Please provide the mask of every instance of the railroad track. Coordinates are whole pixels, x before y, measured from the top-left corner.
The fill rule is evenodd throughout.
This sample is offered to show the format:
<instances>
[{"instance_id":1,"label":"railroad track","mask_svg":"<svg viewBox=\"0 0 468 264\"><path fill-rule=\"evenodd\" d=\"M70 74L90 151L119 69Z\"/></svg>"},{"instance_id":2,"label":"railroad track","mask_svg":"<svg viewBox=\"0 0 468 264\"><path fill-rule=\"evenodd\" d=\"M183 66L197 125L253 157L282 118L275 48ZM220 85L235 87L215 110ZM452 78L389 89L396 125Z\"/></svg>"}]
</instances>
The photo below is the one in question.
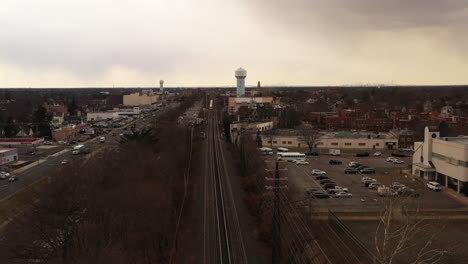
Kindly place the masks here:
<instances>
[{"instance_id":1,"label":"railroad track","mask_svg":"<svg viewBox=\"0 0 468 264\"><path fill-rule=\"evenodd\" d=\"M233 194L227 169L225 165L223 150L221 145L220 132L218 125L218 120L215 112L211 112L208 123L207 140L207 151L206 155L207 167L207 172L205 173L204 212L204 252L203 256L204 263L248 263L244 243L240 226Z\"/></svg>"}]
</instances>

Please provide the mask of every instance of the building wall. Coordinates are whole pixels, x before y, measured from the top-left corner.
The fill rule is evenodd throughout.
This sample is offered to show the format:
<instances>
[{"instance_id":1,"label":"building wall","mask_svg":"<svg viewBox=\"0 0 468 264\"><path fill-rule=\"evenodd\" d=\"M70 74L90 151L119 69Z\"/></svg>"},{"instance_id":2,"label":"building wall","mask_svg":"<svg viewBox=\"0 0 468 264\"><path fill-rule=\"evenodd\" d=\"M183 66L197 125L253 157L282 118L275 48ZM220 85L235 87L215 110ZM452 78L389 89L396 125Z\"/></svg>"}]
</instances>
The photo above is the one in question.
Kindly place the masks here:
<instances>
[{"instance_id":1,"label":"building wall","mask_svg":"<svg viewBox=\"0 0 468 264\"><path fill-rule=\"evenodd\" d=\"M133 93L128 95L124 95L123 98L123 104L126 105L150 105L156 103L157 103L159 96L155 94L145 94L141 95L141 94L137 92L138 93Z\"/></svg>"},{"instance_id":2,"label":"building wall","mask_svg":"<svg viewBox=\"0 0 468 264\"><path fill-rule=\"evenodd\" d=\"M462 145L455 142L450 142L439 139L432 139L432 161L436 168L437 172L468 183L468 146Z\"/></svg>"},{"instance_id":3,"label":"building wall","mask_svg":"<svg viewBox=\"0 0 468 264\"><path fill-rule=\"evenodd\" d=\"M71 140L75 138L79 133L79 128L77 127L67 127L58 129L52 131L52 139L56 141L60 141Z\"/></svg>"},{"instance_id":4,"label":"building wall","mask_svg":"<svg viewBox=\"0 0 468 264\"><path fill-rule=\"evenodd\" d=\"M289 148L287 147L298 148L306 148L307 144L298 136L275 136L262 135L262 145L265 147L284 147Z\"/></svg>"},{"instance_id":5,"label":"building wall","mask_svg":"<svg viewBox=\"0 0 468 264\"><path fill-rule=\"evenodd\" d=\"M118 115L114 112L93 112L91 113L87 113L87 119L88 121L95 120L103 120L116 118Z\"/></svg>"},{"instance_id":6,"label":"building wall","mask_svg":"<svg viewBox=\"0 0 468 264\"><path fill-rule=\"evenodd\" d=\"M18 152L16 148L12 149L1 149L2 151L0 154L0 165L4 165L18 160Z\"/></svg>"},{"instance_id":7,"label":"building wall","mask_svg":"<svg viewBox=\"0 0 468 264\"><path fill-rule=\"evenodd\" d=\"M372 149L381 150L388 149L388 145L392 145L394 149L398 148L398 140L396 139L372 138L368 139L369 138L320 138L317 142L317 148L328 148L351 149Z\"/></svg>"}]
</instances>

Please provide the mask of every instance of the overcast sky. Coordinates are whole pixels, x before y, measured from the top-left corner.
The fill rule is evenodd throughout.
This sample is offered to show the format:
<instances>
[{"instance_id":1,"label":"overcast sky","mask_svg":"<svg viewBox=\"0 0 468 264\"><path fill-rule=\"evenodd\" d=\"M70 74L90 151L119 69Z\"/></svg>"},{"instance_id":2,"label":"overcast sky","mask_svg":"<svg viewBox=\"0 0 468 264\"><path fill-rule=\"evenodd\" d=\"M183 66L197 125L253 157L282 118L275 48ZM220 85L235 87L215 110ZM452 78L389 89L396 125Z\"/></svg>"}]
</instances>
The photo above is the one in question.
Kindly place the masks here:
<instances>
[{"instance_id":1,"label":"overcast sky","mask_svg":"<svg viewBox=\"0 0 468 264\"><path fill-rule=\"evenodd\" d=\"M385 84L468 84L468 0L221 0L1 0L0 5L0 87L70 87L155 86L163 78L168 86L235 86L234 70L241 66L248 70L247 85L256 85L258 80L264 85L300 85Z\"/></svg>"}]
</instances>

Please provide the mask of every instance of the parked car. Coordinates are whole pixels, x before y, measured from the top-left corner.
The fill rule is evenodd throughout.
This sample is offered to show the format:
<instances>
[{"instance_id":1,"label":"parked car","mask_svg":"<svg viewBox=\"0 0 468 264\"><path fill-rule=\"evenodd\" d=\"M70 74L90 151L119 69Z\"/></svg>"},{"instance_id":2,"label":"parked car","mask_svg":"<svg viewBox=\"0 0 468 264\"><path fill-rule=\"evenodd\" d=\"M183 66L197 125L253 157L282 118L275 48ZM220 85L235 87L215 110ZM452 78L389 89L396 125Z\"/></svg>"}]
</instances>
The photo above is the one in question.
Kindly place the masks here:
<instances>
[{"instance_id":1,"label":"parked car","mask_svg":"<svg viewBox=\"0 0 468 264\"><path fill-rule=\"evenodd\" d=\"M372 178L365 176L361 178L361 182L363 183L368 180L372 180L374 178Z\"/></svg>"},{"instance_id":2,"label":"parked car","mask_svg":"<svg viewBox=\"0 0 468 264\"><path fill-rule=\"evenodd\" d=\"M374 182L378 182L377 181L376 179L367 179L369 180L365 180L363 183L365 187L366 187L370 186L368 185Z\"/></svg>"},{"instance_id":3,"label":"parked car","mask_svg":"<svg viewBox=\"0 0 468 264\"><path fill-rule=\"evenodd\" d=\"M330 179L330 177L323 175L318 175L320 176L316 176L317 181L318 180L321 180Z\"/></svg>"},{"instance_id":4,"label":"parked car","mask_svg":"<svg viewBox=\"0 0 468 264\"><path fill-rule=\"evenodd\" d=\"M325 180L320 180L319 184L320 183L322 185L326 184L327 183L336 183L330 179L323 179Z\"/></svg>"},{"instance_id":5,"label":"parked car","mask_svg":"<svg viewBox=\"0 0 468 264\"><path fill-rule=\"evenodd\" d=\"M363 168L365 169L361 169L360 172L362 174L375 174L376 172L374 168Z\"/></svg>"},{"instance_id":6,"label":"parked car","mask_svg":"<svg viewBox=\"0 0 468 264\"><path fill-rule=\"evenodd\" d=\"M307 155L314 156L319 156L319 153L317 152L306 152L303 154Z\"/></svg>"},{"instance_id":7,"label":"parked car","mask_svg":"<svg viewBox=\"0 0 468 264\"><path fill-rule=\"evenodd\" d=\"M321 191L320 190L316 188L312 188L310 189L305 192L306 194L306 196L310 196L313 192Z\"/></svg>"},{"instance_id":8,"label":"parked car","mask_svg":"<svg viewBox=\"0 0 468 264\"><path fill-rule=\"evenodd\" d=\"M363 153L358 153L357 152L356 157L368 157L369 155L369 153L367 152L361 152Z\"/></svg>"},{"instance_id":9,"label":"parked car","mask_svg":"<svg viewBox=\"0 0 468 264\"><path fill-rule=\"evenodd\" d=\"M375 152L373 155L373 156L378 157L382 155L382 153L380 152Z\"/></svg>"},{"instance_id":10,"label":"parked car","mask_svg":"<svg viewBox=\"0 0 468 264\"><path fill-rule=\"evenodd\" d=\"M397 190L397 193L402 196L419 197L420 195L419 193L415 192L415 190L411 188L407 187L402 187Z\"/></svg>"},{"instance_id":11,"label":"parked car","mask_svg":"<svg viewBox=\"0 0 468 264\"><path fill-rule=\"evenodd\" d=\"M365 168L370 168L368 166L362 165L355 168L359 171Z\"/></svg>"},{"instance_id":12,"label":"parked car","mask_svg":"<svg viewBox=\"0 0 468 264\"><path fill-rule=\"evenodd\" d=\"M342 161L336 160L331 160L330 159L329 164L336 164L337 165L342 164Z\"/></svg>"},{"instance_id":13,"label":"parked car","mask_svg":"<svg viewBox=\"0 0 468 264\"><path fill-rule=\"evenodd\" d=\"M352 194L348 192L339 192L335 194L335 198L352 198Z\"/></svg>"},{"instance_id":14,"label":"parked car","mask_svg":"<svg viewBox=\"0 0 468 264\"><path fill-rule=\"evenodd\" d=\"M330 189L334 188L336 187L336 183L332 182L328 183L323 184L323 189L327 190Z\"/></svg>"},{"instance_id":15,"label":"parked car","mask_svg":"<svg viewBox=\"0 0 468 264\"><path fill-rule=\"evenodd\" d=\"M68 162L69 161L65 159L61 161L61 163L62 165L66 165Z\"/></svg>"},{"instance_id":16,"label":"parked car","mask_svg":"<svg viewBox=\"0 0 468 264\"><path fill-rule=\"evenodd\" d=\"M327 194L321 191L315 191L310 194L311 198L316 199L327 199L331 197Z\"/></svg>"},{"instance_id":17,"label":"parked car","mask_svg":"<svg viewBox=\"0 0 468 264\"><path fill-rule=\"evenodd\" d=\"M427 186L428 188L434 191L441 191L441 185L439 183L435 182L431 182L433 181L429 182L428 181Z\"/></svg>"},{"instance_id":18,"label":"parked car","mask_svg":"<svg viewBox=\"0 0 468 264\"><path fill-rule=\"evenodd\" d=\"M348 166L351 167L355 168L361 166L362 165L364 165L358 162L349 162Z\"/></svg>"},{"instance_id":19,"label":"parked car","mask_svg":"<svg viewBox=\"0 0 468 264\"><path fill-rule=\"evenodd\" d=\"M393 162L397 159L393 157L389 157L385 160L388 162Z\"/></svg>"},{"instance_id":20,"label":"parked car","mask_svg":"<svg viewBox=\"0 0 468 264\"><path fill-rule=\"evenodd\" d=\"M401 188L406 187L405 185L398 182L393 182L390 186L390 188L394 189L398 189Z\"/></svg>"},{"instance_id":21,"label":"parked car","mask_svg":"<svg viewBox=\"0 0 468 264\"><path fill-rule=\"evenodd\" d=\"M44 141L43 144L46 145L52 145L52 142L50 141Z\"/></svg>"},{"instance_id":22,"label":"parked car","mask_svg":"<svg viewBox=\"0 0 468 264\"><path fill-rule=\"evenodd\" d=\"M312 171L312 175L326 175L326 172L318 169L313 169Z\"/></svg>"},{"instance_id":23,"label":"parked car","mask_svg":"<svg viewBox=\"0 0 468 264\"><path fill-rule=\"evenodd\" d=\"M352 168L348 167L349 168L345 168L344 173L347 174L357 174L359 172L356 168Z\"/></svg>"},{"instance_id":24,"label":"parked car","mask_svg":"<svg viewBox=\"0 0 468 264\"><path fill-rule=\"evenodd\" d=\"M392 162L395 164L403 164L406 163L402 160L396 159Z\"/></svg>"},{"instance_id":25,"label":"parked car","mask_svg":"<svg viewBox=\"0 0 468 264\"><path fill-rule=\"evenodd\" d=\"M377 189L383 185L377 182L370 182L368 186L369 189L373 189L373 190Z\"/></svg>"},{"instance_id":26,"label":"parked car","mask_svg":"<svg viewBox=\"0 0 468 264\"><path fill-rule=\"evenodd\" d=\"M3 171L1 171L0 174L0 179L6 179L10 177L10 173Z\"/></svg>"},{"instance_id":27,"label":"parked car","mask_svg":"<svg viewBox=\"0 0 468 264\"><path fill-rule=\"evenodd\" d=\"M310 163L307 161L295 161L295 164L298 165L307 165Z\"/></svg>"},{"instance_id":28,"label":"parked car","mask_svg":"<svg viewBox=\"0 0 468 264\"><path fill-rule=\"evenodd\" d=\"M388 187L382 186L377 189L378 193L379 196L384 197L389 197L398 195L398 193L394 190Z\"/></svg>"},{"instance_id":29,"label":"parked car","mask_svg":"<svg viewBox=\"0 0 468 264\"><path fill-rule=\"evenodd\" d=\"M331 188L326 191L331 194L332 194L340 192L348 192L348 188L347 188L340 186L336 186L333 188Z\"/></svg>"},{"instance_id":30,"label":"parked car","mask_svg":"<svg viewBox=\"0 0 468 264\"><path fill-rule=\"evenodd\" d=\"M13 175L9 177L8 180L10 182L14 182L18 180L18 177L14 175Z\"/></svg>"}]
</instances>

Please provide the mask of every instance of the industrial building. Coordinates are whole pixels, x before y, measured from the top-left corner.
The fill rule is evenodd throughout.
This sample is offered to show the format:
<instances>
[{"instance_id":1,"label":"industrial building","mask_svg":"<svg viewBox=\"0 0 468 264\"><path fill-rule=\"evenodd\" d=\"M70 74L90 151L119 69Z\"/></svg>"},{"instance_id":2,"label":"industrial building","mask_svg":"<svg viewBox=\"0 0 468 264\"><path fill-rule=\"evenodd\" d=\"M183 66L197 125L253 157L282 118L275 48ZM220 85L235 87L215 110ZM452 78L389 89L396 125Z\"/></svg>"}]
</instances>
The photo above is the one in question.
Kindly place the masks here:
<instances>
[{"instance_id":1,"label":"industrial building","mask_svg":"<svg viewBox=\"0 0 468 264\"><path fill-rule=\"evenodd\" d=\"M440 132L431 129L426 126L424 133L424 142L414 142L414 150L412 171L413 175L430 181L434 181L438 182L442 185L468 196L468 137L464 136L454 137L440 137Z\"/></svg>"},{"instance_id":2,"label":"industrial building","mask_svg":"<svg viewBox=\"0 0 468 264\"><path fill-rule=\"evenodd\" d=\"M252 133L256 135L256 132L259 131L261 132L273 129L274 125L272 121L267 121L269 122L234 122L230 124L230 134L231 142L233 143L237 142L239 137L242 131L243 132Z\"/></svg>"},{"instance_id":3,"label":"industrial building","mask_svg":"<svg viewBox=\"0 0 468 264\"><path fill-rule=\"evenodd\" d=\"M390 150L398 148L398 139L390 133L377 133L361 131L344 131L342 132L333 132L322 134L318 139L316 144L317 148L334 149L351 149L374 150Z\"/></svg>"},{"instance_id":4,"label":"industrial building","mask_svg":"<svg viewBox=\"0 0 468 264\"><path fill-rule=\"evenodd\" d=\"M0 148L0 165L4 165L12 162L16 162L18 159L18 152L16 148Z\"/></svg>"}]
</instances>

